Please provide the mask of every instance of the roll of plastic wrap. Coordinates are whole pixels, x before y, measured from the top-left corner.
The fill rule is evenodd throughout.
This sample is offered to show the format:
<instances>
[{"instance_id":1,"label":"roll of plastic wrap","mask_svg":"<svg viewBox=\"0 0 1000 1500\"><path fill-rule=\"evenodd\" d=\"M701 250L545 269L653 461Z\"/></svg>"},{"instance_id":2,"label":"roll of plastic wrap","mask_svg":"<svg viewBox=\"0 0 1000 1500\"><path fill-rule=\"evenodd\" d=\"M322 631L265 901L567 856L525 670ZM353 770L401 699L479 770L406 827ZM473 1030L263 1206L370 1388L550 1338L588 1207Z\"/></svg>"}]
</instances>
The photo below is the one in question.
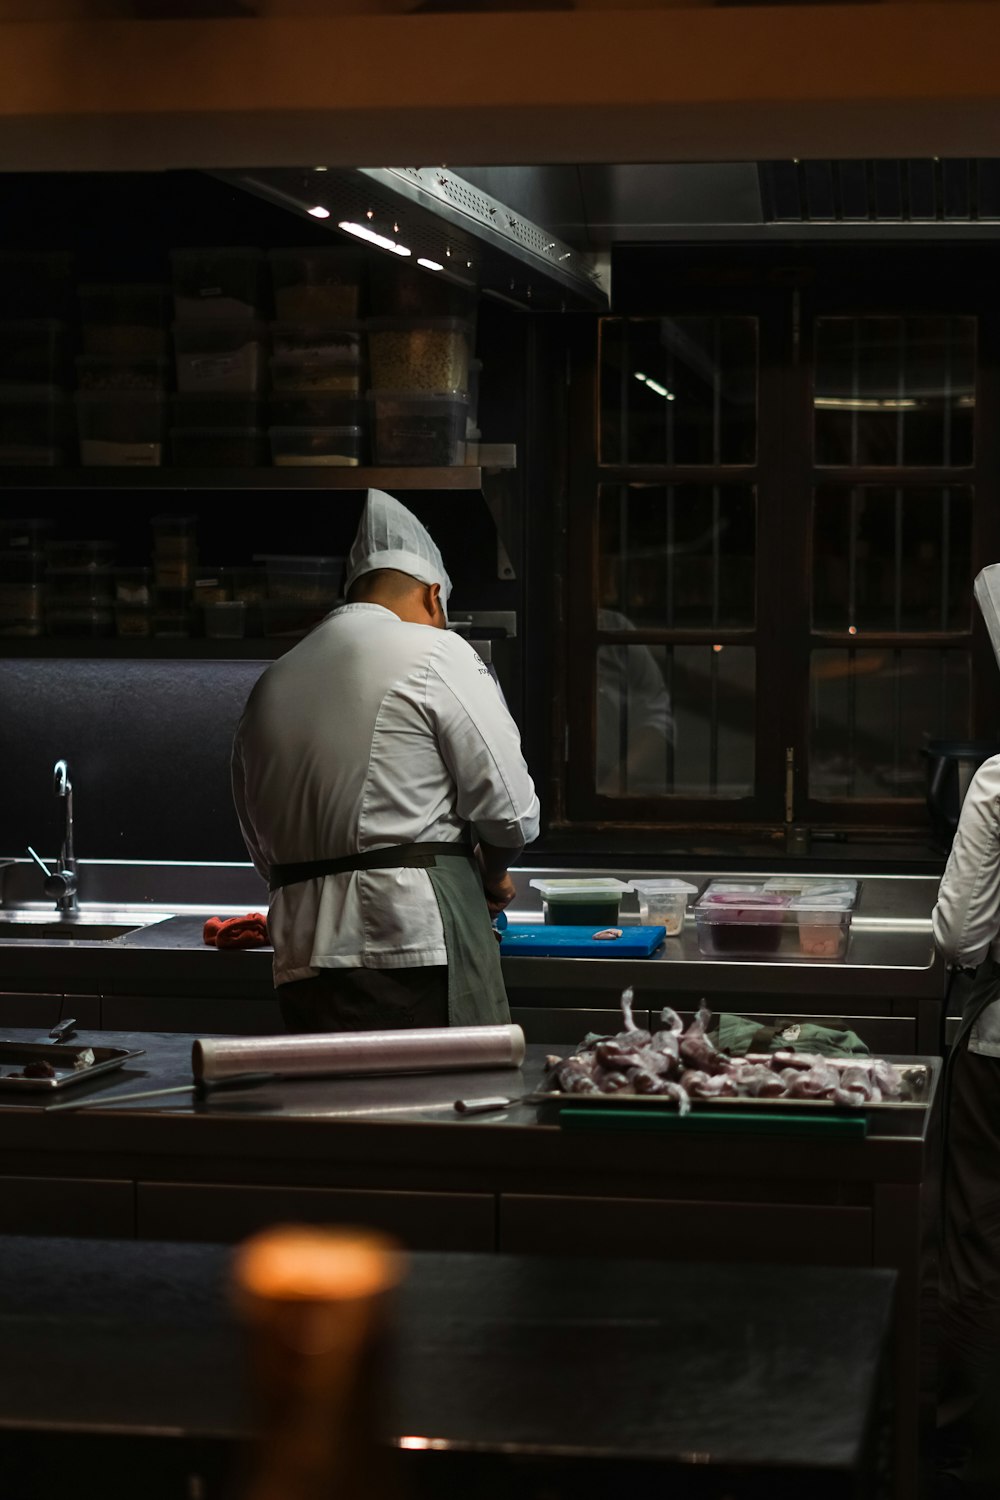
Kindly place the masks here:
<instances>
[{"instance_id":1,"label":"roll of plastic wrap","mask_svg":"<svg viewBox=\"0 0 1000 1500\"><path fill-rule=\"evenodd\" d=\"M502 1025L234 1038L230 1037L195 1039L192 1048L192 1072L195 1079L213 1081L249 1073L271 1073L287 1077L489 1069L520 1066L525 1056L525 1038L519 1025Z\"/></svg>"}]
</instances>

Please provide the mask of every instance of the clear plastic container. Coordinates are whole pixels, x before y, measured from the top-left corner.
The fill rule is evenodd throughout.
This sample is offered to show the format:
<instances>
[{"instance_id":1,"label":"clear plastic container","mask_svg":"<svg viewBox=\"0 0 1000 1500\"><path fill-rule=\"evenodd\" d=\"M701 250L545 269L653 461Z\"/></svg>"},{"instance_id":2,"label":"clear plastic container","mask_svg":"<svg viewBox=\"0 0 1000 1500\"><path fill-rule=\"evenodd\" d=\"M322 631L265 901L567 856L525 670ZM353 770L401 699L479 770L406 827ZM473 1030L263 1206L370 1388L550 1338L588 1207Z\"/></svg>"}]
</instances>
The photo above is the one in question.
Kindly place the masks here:
<instances>
[{"instance_id":1,"label":"clear plastic container","mask_svg":"<svg viewBox=\"0 0 1000 1500\"><path fill-rule=\"evenodd\" d=\"M230 570L232 598L237 601L241 600L249 605L261 604L267 597L267 575L265 567L251 567L237 566Z\"/></svg>"},{"instance_id":2,"label":"clear plastic container","mask_svg":"<svg viewBox=\"0 0 1000 1500\"><path fill-rule=\"evenodd\" d=\"M267 439L263 430L256 427L219 427L215 428L173 428L171 434L171 450L173 463L179 466L198 467L254 467L267 462Z\"/></svg>"},{"instance_id":3,"label":"clear plastic container","mask_svg":"<svg viewBox=\"0 0 1000 1500\"><path fill-rule=\"evenodd\" d=\"M327 428L291 427L270 428L270 437L272 460L275 466L323 466L356 467L361 463L363 434L360 426Z\"/></svg>"},{"instance_id":4,"label":"clear plastic container","mask_svg":"<svg viewBox=\"0 0 1000 1500\"><path fill-rule=\"evenodd\" d=\"M436 317L440 316L470 318L474 316L478 301L478 287L454 282L445 274L403 264L390 255L373 257L369 272L369 298L371 314L378 316L403 317Z\"/></svg>"},{"instance_id":5,"label":"clear plastic container","mask_svg":"<svg viewBox=\"0 0 1000 1500\"><path fill-rule=\"evenodd\" d=\"M165 356L147 355L80 355L75 360L78 390L88 392L142 392L166 390L171 372L170 362Z\"/></svg>"},{"instance_id":6,"label":"clear plastic container","mask_svg":"<svg viewBox=\"0 0 1000 1500\"><path fill-rule=\"evenodd\" d=\"M81 323L81 343L84 354L121 357L162 356L167 354L167 327L169 304L169 288L160 285L91 284L79 286L78 293Z\"/></svg>"},{"instance_id":7,"label":"clear plastic container","mask_svg":"<svg viewBox=\"0 0 1000 1500\"><path fill-rule=\"evenodd\" d=\"M205 604L203 611L204 625L204 632L207 637L215 639L232 639L244 637L246 627L247 605L243 600L227 600Z\"/></svg>"},{"instance_id":8,"label":"clear plastic container","mask_svg":"<svg viewBox=\"0 0 1000 1500\"><path fill-rule=\"evenodd\" d=\"M190 590L195 582L197 564L193 556L163 555L155 551L153 571L156 590Z\"/></svg>"},{"instance_id":9,"label":"clear plastic container","mask_svg":"<svg viewBox=\"0 0 1000 1500\"><path fill-rule=\"evenodd\" d=\"M618 923L621 897L630 888L627 883L612 877L576 877L572 878L534 878L529 881L530 886L541 892L545 923L558 925L577 925L593 927L613 926Z\"/></svg>"},{"instance_id":10,"label":"clear plastic container","mask_svg":"<svg viewBox=\"0 0 1000 1500\"><path fill-rule=\"evenodd\" d=\"M361 311L361 293L364 259L362 251L349 246L333 246L275 249L268 251L276 319L284 322L325 323L357 320Z\"/></svg>"},{"instance_id":11,"label":"clear plastic container","mask_svg":"<svg viewBox=\"0 0 1000 1500\"><path fill-rule=\"evenodd\" d=\"M204 605L232 600L232 570L224 566L216 565L198 564L194 572L193 585L193 600L196 605Z\"/></svg>"},{"instance_id":12,"label":"clear plastic container","mask_svg":"<svg viewBox=\"0 0 1000 1500\"><path fill-rule=\"evenodd\" d=\"M62 387L69 382L69 327L65 322L49 318L0 322L0 383Z\"/></svg>"},{"instance_id":13,"label":"clear plastic container","mask_svg":"<svg viewBox=\"0 0 1000 1500\"><path fill-rule=\"evenodd\" d=\"M362 351L362 330L360 324L352 327L280 322L272 322L270 328L272 349L275 356L288 356L307 361L327 361L343 364L360 364Z\"/></svg>"},{"instance_id":14,"label":"clear plastic container","mask_svg":"<svg viewBox=\"0 0 1000 1500\"><path fill-rule=\"evenodd\" d=\"M470 359L469 366L468 395L469 399L466 416L466 439L471 442L478 441L480 437L480 430L478 424L479 390L483 363L479 358Z\"/></svg>"},{"instance_id":15,"label":"clear plastic container","mask_svg":"<svg viewBox=\"0 0 1000 1500\"><path fill-rule=\"evenodd\" d=\"M152 601L152 569L144 566L130 566L114 568L114 591L117 604L138 607L148 607Z\"/></svg>"},{"instance_id":16,"label":"clear plastic container","mask_svg":"<svg viewBox=\"0 0 1000 1500\"><path fill-rule=\"evenodd\" d=\"M74 284L75 258L73 252L56 250L11 250L0 252L0 318L55 319L70 320L75 314Z\"/></svg>"},{"instance_id":17,"label":"clear plastic container","mask_svg":"<svg viewBox=\"0 0 1000 1500\"><path fill-rule=\"evenodd\" d=\"M694 908L700 951L705 955L752 959L773 955L790 958L842 958L846 952L857 887L857 882L805 877L780 877L765 881L711 881Z\"/></svg>"},{"instance_id":18,"label":"clear plastic container","mask_svg":"<svg viewBox=\"0 0 1000 1500\"><path fill-rule=\"evenodd\" d=\"M250 247L199 247L172 250L171 257L175 317L182 322L205 322L245 320L260 316L267 311L267 280L265 259L262 250Z\"/></svg>"},{"instance_id":19,"label":"clear plastic container","mask_svg":"<svg viewBox=\"0 0 1000 1500\"><path fill-rule=\"evenodd\" d=\"M149 606L137 603L117 602L115 608L116 633L120 636L146 638L152 636L152 612Z\"/></svg>"},{"instance_id":20,"label":"clear plastic container","mask_svg":"<svg viewBox=\"0 0 1000 1500\"><path fill-rule=\"evenodd\" d=\"M448 393L468 391L469 362L472 356L473 326L468 320L444 317L419 319L386 318L370 319L368 325L368 341L371 387L375 392Z\"/></svg>"},{"instance_id":21,"label":"clear plastic container","mask_svg":"<svg viewBox=\"0 0 1000 1500\"><path fill-rule=\"evenodd\" d=\"M373 392L370 398L373 411L373 453L375 465L383 466L452 466L464 464L467 396L455 394L414 395L410 392Z\"/></svg>"},{"instance_id":22,"label":"clear plastic container","mask_svg":"<svg viewBox=\"0 0 1000 1500\"><path fill-rule=\"evenodd\" d=\"M167 406L165 394L159 391L78 392L75 398L82 464L86 466L99 465L156 467L162 464L166 430Z\"/></svg>"},{"instance_id":23,"label":"clear plastic container","mask_svg":"<svg viewBox=\"0 0 1000 1500\"><path fill-rule=\"evenodd\" d=\"M10 615L0 606L0 638L38 638L44 635L44 623L42 618L27 617L20 615Z\"/></svg>"},{"instance_id":24,"label":"clear plastic container","mask_svg":"<svg viewBox=\"0 0 1000 1500\"><path fill-rule=\"evenodd\" d=\"M341 397L359 399L362 390L361 369L359 363L330 359L309 358L299 355L273 356L270 362L271 382L274 390L280 392L322 392Z\"/></svg>"},{"instance_id":25,"label":"clear plastic container","mask_svg":"<svg viewBox=\"0 0 1000 1500\"><path fill-rule=\"evenodd\" d=\"M95 607L110 606L115 600L115 571L109 567L97 568L85 567L48 568L45 584L46 603L56 607L71 605L75 607Z\"/></svg>"},{"instance_id":26,"label":"clear plastic container","mask_svg":"<svg viewBox=\"0 0 1000 1500\"><path fill-rule=\"evenodd\" d=\"M153 534L155 553L162 558L176 557L193 560L196 554L197 536L197 517L189 515L160 514L152 517L150 523Z\"/></svg>"},{"instance_id":27,"label":"clear plastic container","mask_svg":"<svg viewBox=\"0 0 1000 1500\"><path fill-rule=\"evenodd\" d=\"M10 623L17 622L41 624L43 616L44 586L40 581L6 581L0 580L0 615Z\"/></svg>"},{"instance_id":28,"label":"clear plastic container","mask_svg":"<svg viewBox=\"0 0 1000 1500\"><path fill-rule=\"evenodd\" d=\"M98 638L112 636L116 627L114 607L110 604L106 607L79 607L62 606L45 609L45 621L47 633L53 636L80 636Z\"/></svg>"},{"instance_id":29,"label":"clear plastic container","mask_svg":"<svg viewBox=\"0 0 1000 1500\"><path fill-rule=\"evenodd\" d=\"M338 597L345 571L346 559L340 556L308 556L256 554L254 560L263 563L266 570L269 599L302 603L326 603Z\"/></svg>"},{"instance_id":30,"label":"clear plastic container","mask_svg":"<svg viewBox=\"0 0 1000 1500\"><path fill-rule=\"evenodd\" d=\"M0 517L0 547L10 550L23 550L34 553L43 549L55 526L54 518L47 517L9 518Z\"/></svg>"},{"instance_id":31,"label":"clear plastic container","mask_svg":"<svg viewBox=\"0 0 1000 1500\"><path fill-rule=\"evenodd\" d=\"M71 399L54 386L24 386L2 385L0 389L0 466L58 466L67 462L72 446L72 412Z\"/></svg>"},{"instance_id":32,"label":"clear plastic container","mask_svg":"<svg viewBox=\"0 0 1000 1500\"><path fill-rule=\"evenodd\" d=\"M697 886L673 877L665 878L634 879L629 882L629 887L637 892L639 901L640 922L644 924L663 925L666 929L667 936L677 936L683 929L686 911L690 896L697 893Z\"/></svg>"},{"instance_id":33,"label":"clear plastic container","mask_svg":"<svg viewBox=\"0 0 1000 1500\"><path fill-rule=\"evenodd\" d=\"M18 547L0 547L0 584L14 585L19 584L35 584L43 581L46 569L46 556L43 550Z\"/></svg>"},{"instance_id":34,"label":"clear plastic container","mask_svg":"<svg viewBox=\"0 0 1000 1500\"><path fill-rule=\"evenodd\" d=\"M166 609L158 605L151 615L152 635L157 638L189 638L196 634L197 617L194 611L186 608L174 609Z\"/></svg>"},{"instance_id":35,"label":"clear plastic container","mask_svg":"<svg viewBox=\"0 0 1000 1500\"><path fill-rule=\"evenodd\" d=\"M185 393L236 393L255 394L261 389L264 375L264 352L266 348L266 324L252 321L220 321L175 323L173 329L178 390Z\"/></svg>"}]
</instances>

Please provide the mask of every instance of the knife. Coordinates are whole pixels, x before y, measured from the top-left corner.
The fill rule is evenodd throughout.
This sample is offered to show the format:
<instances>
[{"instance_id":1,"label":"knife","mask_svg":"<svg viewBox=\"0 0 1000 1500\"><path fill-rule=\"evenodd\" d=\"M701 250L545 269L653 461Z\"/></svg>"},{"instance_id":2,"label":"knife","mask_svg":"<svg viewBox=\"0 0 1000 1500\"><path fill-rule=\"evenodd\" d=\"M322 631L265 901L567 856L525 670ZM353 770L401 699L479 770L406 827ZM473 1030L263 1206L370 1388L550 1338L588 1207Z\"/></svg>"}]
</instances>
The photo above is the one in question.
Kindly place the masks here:
<instances>
[{"instance_id":1,"label":"knife","mask_svg":"<svg viewBox=\"0 0 1000 1500\"><path fill-rule=\"evenodd\" d=\"M144 1100L192 1092L196 1099L201 1099L218 1090L244 1088L274 1081L278 1075L266 1073L241 1075L217 1081L199 1080L188 1085L172 1086L113 1096L89 1095L85 1098L62 1101L43 1107L46 1113Z\"/></svg>"}]
</instances>

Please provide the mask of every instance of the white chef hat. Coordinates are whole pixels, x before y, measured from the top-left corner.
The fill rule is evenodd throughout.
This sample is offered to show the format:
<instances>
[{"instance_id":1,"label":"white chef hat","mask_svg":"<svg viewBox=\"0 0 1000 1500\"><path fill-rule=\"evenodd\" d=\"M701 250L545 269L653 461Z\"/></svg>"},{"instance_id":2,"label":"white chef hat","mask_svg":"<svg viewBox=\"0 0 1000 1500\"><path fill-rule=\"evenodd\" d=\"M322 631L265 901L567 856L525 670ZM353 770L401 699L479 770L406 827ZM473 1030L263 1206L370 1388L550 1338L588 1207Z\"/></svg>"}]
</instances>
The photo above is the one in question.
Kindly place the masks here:
<instances>
[{"instance_id":1,"label":"white chef hat","mask_svg":"<svg viewBox=\"0 0 1000 1500\"><path fill-rule=\"evenodd\" d=\"M368 488L366 501L348 558L345 594L359 576L377 569L397 569L424 583L440 585L442 607L446 608L451 589L451 582L438 547L420 521L404 506L387 492Z\"/></svg>"}]
</instances>

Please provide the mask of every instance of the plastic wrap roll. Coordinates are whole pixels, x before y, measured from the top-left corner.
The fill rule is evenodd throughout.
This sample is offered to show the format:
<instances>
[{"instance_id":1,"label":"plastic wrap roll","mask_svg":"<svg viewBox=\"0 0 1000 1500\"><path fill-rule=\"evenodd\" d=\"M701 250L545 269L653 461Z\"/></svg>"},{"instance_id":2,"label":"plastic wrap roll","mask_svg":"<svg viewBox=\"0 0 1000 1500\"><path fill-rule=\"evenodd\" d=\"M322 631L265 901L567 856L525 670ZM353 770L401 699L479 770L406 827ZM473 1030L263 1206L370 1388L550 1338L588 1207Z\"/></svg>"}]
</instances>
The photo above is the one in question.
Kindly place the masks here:
<instances>
[{"instance_id":1,"label":"plastic wrap roll","mask_svg":"<svg viewBox=\"0 0 1000 1500\"><path fill-rule=\"evenodd\" d=\"M214 1081L250 1073L271 1073L287 1077L489 1069L520 1066L525 1056L525 1038L519 1025L501 1025L251 1037L198 1038L192 1045L192 1073L196 1080Z\"/></svg>"}]
</instances>

